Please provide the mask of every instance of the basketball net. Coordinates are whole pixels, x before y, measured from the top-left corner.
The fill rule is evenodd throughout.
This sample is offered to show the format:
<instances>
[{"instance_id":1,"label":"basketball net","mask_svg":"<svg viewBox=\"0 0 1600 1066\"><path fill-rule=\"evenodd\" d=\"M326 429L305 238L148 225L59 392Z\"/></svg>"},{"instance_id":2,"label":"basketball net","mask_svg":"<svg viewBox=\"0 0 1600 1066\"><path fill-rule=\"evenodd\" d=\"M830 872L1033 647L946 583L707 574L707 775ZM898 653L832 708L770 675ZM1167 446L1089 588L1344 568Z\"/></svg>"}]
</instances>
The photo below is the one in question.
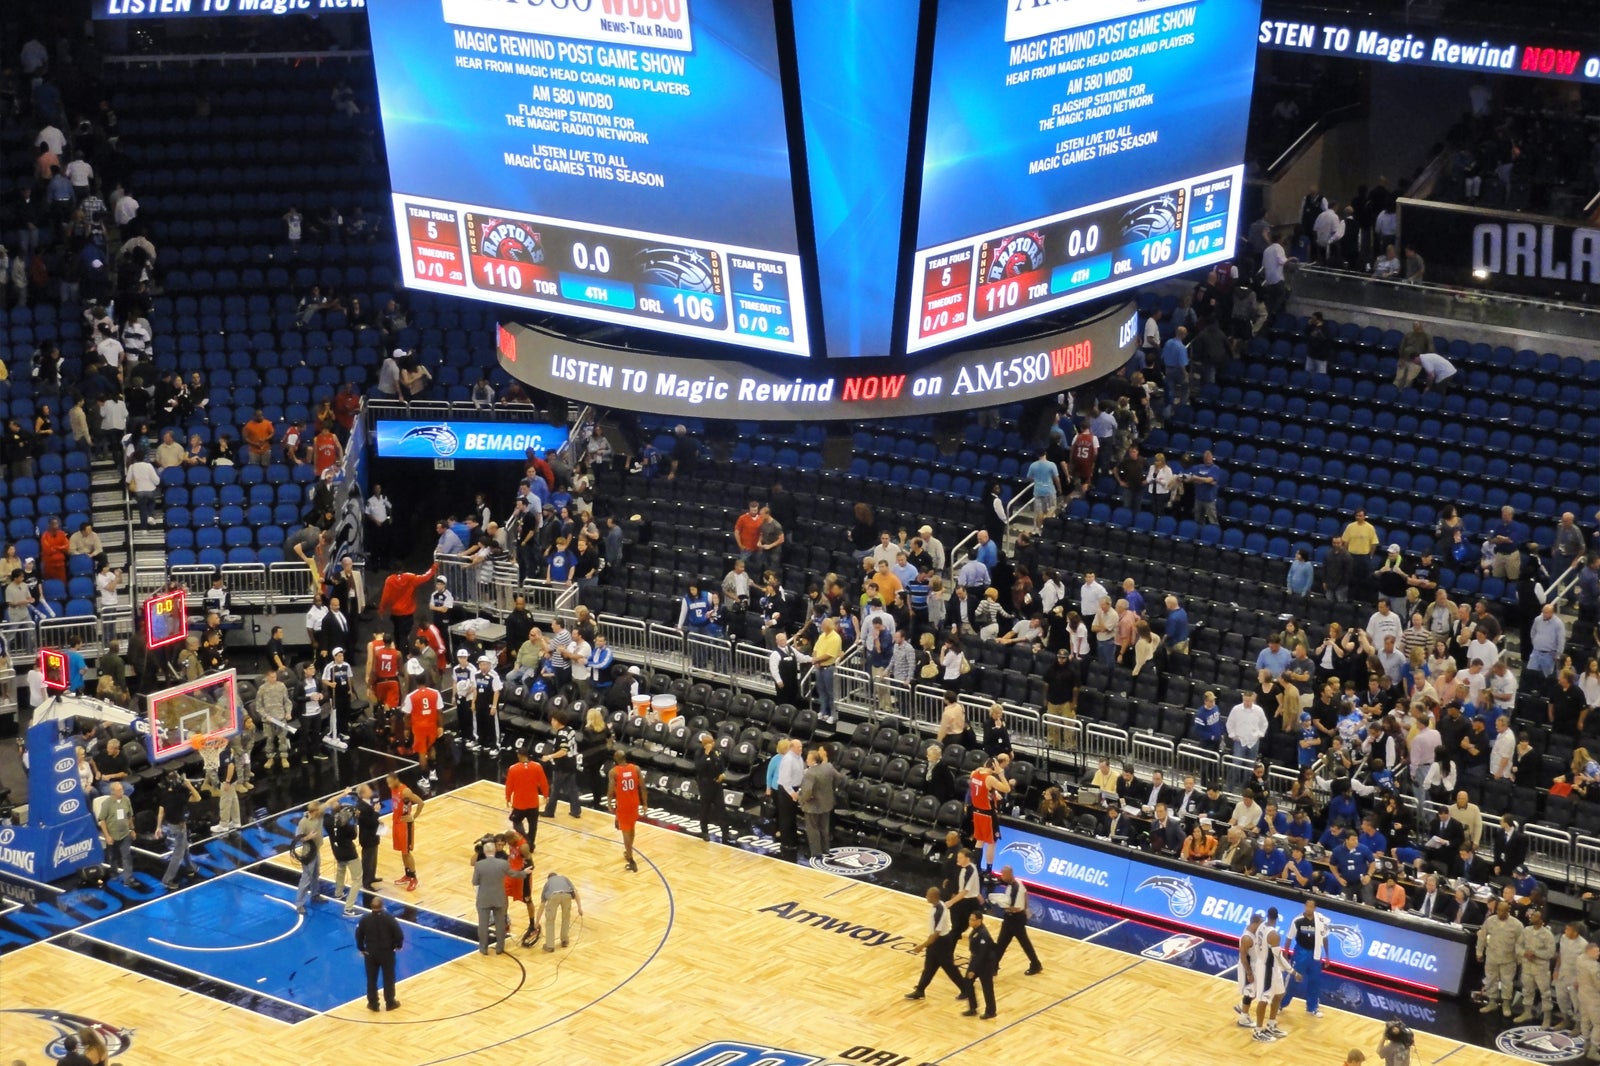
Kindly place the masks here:
<instances>
[{"instance_id":1,"label":"basketball net","mask_svg":"<svg viewBox=\"0 0 1600 1066\"><path fill-rule=\"evenodd\" d=\"M225 736L196 735L190 739L190 744L201 757L206 781L211 782L219 780L221 754L231 740Z\"/></svg>"}]
</instances>

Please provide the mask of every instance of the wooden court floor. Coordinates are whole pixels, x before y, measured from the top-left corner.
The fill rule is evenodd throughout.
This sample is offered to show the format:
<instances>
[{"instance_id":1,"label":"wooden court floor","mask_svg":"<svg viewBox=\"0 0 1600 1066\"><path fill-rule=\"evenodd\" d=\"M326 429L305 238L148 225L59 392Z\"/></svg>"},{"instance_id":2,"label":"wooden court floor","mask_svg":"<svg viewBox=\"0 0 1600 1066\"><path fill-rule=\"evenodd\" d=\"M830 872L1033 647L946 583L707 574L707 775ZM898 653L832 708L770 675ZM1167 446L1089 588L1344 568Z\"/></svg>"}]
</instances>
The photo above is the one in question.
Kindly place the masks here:
<instances>
[{"instance_id":1,"label":"wooden court floor","mask_svg":"<svg viewBox=\"0 0 1600 1066\"><path fill-rule=\"evenodd\" d=\"M1297 1006L1284 1018L1288 1039L1260 1045L1234 1024L1232 982L1053 934L1034 933L1046 973L1030 978L1014 946L997 981L998 1020L964 1018L948 981L940 975L923 1002L904 1001L921 968L907 949L921 939L926 905L902 893L643 825L638 833L639 873L623 871L619 838L607 817L587 811L580 821L563 814L541 822L535 883L555 869L575 880L586 909L567 950L514 949L507 957L468 955L401 983L399 1012L371 1014L360 998L294 1026L45 942L16 951L0 961L0 1007L68 1010L136 1029L132 1047L117 1058L124 1064L260 1063L306 1066L368 1060L394 1066L441 1062L509 1063L555 1061L574 1066L662 1066L710 1043L736 1041L811 1055L816 1062L915 1066L932 1063L1212 1066L1229 1063L1337 1064L1356 1045L1373 1061L1379 1023L1325 1007L1322 1019L1311 1019ZM505 824L501 788L482 781L428 801L419 827L419 888L408 901L446 915L475 920L468 862L472 840ZM0 1063L43 1063L44 1023L0 1014ZM1419 1032L1419 1063L1501 1066L1520 1060ZM391 893L400 862L386 843L379 871ZM513 936L525 921L514 904Z\"/></svg>"}]
</instances>

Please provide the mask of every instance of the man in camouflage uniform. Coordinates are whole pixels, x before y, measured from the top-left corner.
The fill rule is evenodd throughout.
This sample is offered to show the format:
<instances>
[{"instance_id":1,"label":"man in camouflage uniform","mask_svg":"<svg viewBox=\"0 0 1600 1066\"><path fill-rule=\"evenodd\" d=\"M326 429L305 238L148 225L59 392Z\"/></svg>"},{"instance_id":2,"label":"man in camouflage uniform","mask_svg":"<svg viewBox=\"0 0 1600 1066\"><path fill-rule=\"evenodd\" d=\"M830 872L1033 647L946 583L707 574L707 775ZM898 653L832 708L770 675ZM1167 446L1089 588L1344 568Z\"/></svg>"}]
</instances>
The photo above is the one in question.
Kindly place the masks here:
<instances>
[{"instance_id":1,"label":"man in camouflage uniform","mask_svg":"<svg viewBox=\"0 0 1600 1066\"><path fill-rule=\"evenodd\" d=\"M1542 1025L1548 1029L1551 1023L1554 1005L1551 984L1551 966L1556 950L1556 936L1545 922L1542 910L1536 907L1528 910L1527 923L1521 934L1519 945L1519 963L1523 1002L1522 1012L1515 1020L1520 1024L1534 1019L1536 1000L1542 1013Z\"/></svg>"},{"instance_id":2,"label":"man in camouflage uniform","mask_svg":"<svg viewBox=\"0 0 1600 1066\"><path fill-rule=\"evenodd\" d=\"M287 769L290 741L287 726L292 716L291 703L287 688L274 669L268 669L257 692L256 703L256 714L266 738L264 761L264 769L271 769L276 756L280 768Z\"/></svg>"},{"instance_id":3,"label":"man in camouflage uniform","mask_svg":"<svg viewBox=\"0 0 1600 1066\"><path fill-rule=\"evenodd\" d=\"M1523 924L1511 915L1509 904L1502 900L1496 906L1494 914L1483 923L1477 938L1477 958L1485 967L1482 1014L1493 1012L1498 997L1503 1017L1512 1017L1512 1004L1515 994L1520 942L1523 929Z\"/></svg>"}]
</instances>

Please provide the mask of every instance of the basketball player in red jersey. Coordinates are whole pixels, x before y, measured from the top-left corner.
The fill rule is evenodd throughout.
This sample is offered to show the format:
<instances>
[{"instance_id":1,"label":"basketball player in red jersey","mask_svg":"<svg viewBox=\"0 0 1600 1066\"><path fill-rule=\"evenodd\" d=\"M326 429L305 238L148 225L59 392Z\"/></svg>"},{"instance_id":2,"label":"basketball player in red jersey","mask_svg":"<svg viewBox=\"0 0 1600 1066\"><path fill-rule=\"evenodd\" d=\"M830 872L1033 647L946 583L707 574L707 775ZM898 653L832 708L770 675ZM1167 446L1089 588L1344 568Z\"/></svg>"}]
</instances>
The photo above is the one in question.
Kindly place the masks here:
<instances>
[{"instance_id":1,"label":"basketball player in red jersey","mask_svg":"<svg viewBox=\"0 0 1600 1066\"><path fill-rule=\"evenodd\" d=\"M395 722L395 712L400 704L400 679L401 657L390 636L379 633L369 647L366 681L374 708L382 708L377 714L379 728L388 733L396 745L402 742L404 729Z\"/></svg>"},{"instance_id":2,"label":"basketball player in red jersey","mask_svg":"<svg viewBox=\"0 0 1600 1066\"><path fill-rule=\"evenodd\" d=\"M389 784L389 798L393 801L394 849L400 853L400 864L405 867L405 876L396 878L394 883L409 892L417 891L417 863L410 853L417 845L417 819L422 813L422 798L406 786L398 774L390 774L388 778Z\"/></svg>"},{"instance_id":3,"label":"basketball player in red jersey","mask_svg":"<svg viewBox=\"0 0 1600 1066\"><path fill-rule=\"evenodd\" d=\"M422 683L406 696L403 705L404 717L408 720L412 739L411 750L417 757L424 787L438 780L436 770L430 769L430 755L439 735L439 721L443 706L442 696L438 690ZM422 670L419 662L417 669Z\"/></svg>"},{"instance_id":4,"label":"basketball player in red jersey","mask_svg":"<svg viewBox=\"0 0 1600 1066\"><path fill-rule=\"evenodd\" d=\"M508 864L511 874L503 880L508 899L524 901L528 914L529 924L521 940L522 947L532 947L542 935L537 919L538 904L532 896L530 880L534 865L532 852L526 840L514 828L496 836L497 841L503 843L506 849Z\"/></svg>"},{"instance_id":5,"label":"basketball player in red jersey","mask_svg":"<svg viewBox=\"0 0 1600 1066\"><path fill-rule=\"evenodd\" d=\"M394 630L395 646L409 649L416 607L417 591L433 580L437 574L437 563L428 570L423 573L398 572L390 575L384 582L379 605L379 615L389 615Z\"/></svg>"},{"instance_id":6,"label":"basketball player in red jersey","mask_svg":"<svg viewBox=\"0 0 1600 1066\"><path fill-rule=\"evenodd\" d=\"M614 824L621 833L625 851L625 868L631 872L638 872L633 853L634 836L640 810L647 805L647 795L640 770L631 760L626 749L618 748L614 754L614 765L610 771L607 796L615 815Z\"/></svg>"},{"instance_id":7,"label":"basketball player in red jersey","mask_svg":"<svg viewBox=\"0 0 1600 1066\"><path fill-rule=\"evenodd\" d=\"M992 869L996 840L994 792L1006 793L1010 791L1010 783L999 773L994 759L990 758L970 776L968 801L973 810L973 833L975 842L982 845L982 863L985 869Z\"/></svg>"}]
</instances>

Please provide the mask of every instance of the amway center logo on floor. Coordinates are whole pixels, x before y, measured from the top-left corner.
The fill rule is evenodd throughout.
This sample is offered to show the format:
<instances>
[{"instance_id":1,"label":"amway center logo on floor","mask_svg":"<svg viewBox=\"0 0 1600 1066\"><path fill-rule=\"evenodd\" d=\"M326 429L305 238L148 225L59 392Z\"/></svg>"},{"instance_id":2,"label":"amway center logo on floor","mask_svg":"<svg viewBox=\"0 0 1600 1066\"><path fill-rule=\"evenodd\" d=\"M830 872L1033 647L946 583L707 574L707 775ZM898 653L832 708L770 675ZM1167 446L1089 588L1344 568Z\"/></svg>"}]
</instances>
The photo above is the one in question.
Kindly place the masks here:
<instances>
[{"instance_id":1,"label":"amway center logo on floor","mask_svg":"<svg viewBox=\"0 0 1600 1066\"><path fill-rule=\"evenodd\" d=\"M759 913L769 913L785 920L811 926L820 930L845 936L868 947L886 947L908 953L916 946L916 942L903 936L856 923L802 907L798 901L788 901L783 903L761 908Z\"/></svg>"}]
</instances>

